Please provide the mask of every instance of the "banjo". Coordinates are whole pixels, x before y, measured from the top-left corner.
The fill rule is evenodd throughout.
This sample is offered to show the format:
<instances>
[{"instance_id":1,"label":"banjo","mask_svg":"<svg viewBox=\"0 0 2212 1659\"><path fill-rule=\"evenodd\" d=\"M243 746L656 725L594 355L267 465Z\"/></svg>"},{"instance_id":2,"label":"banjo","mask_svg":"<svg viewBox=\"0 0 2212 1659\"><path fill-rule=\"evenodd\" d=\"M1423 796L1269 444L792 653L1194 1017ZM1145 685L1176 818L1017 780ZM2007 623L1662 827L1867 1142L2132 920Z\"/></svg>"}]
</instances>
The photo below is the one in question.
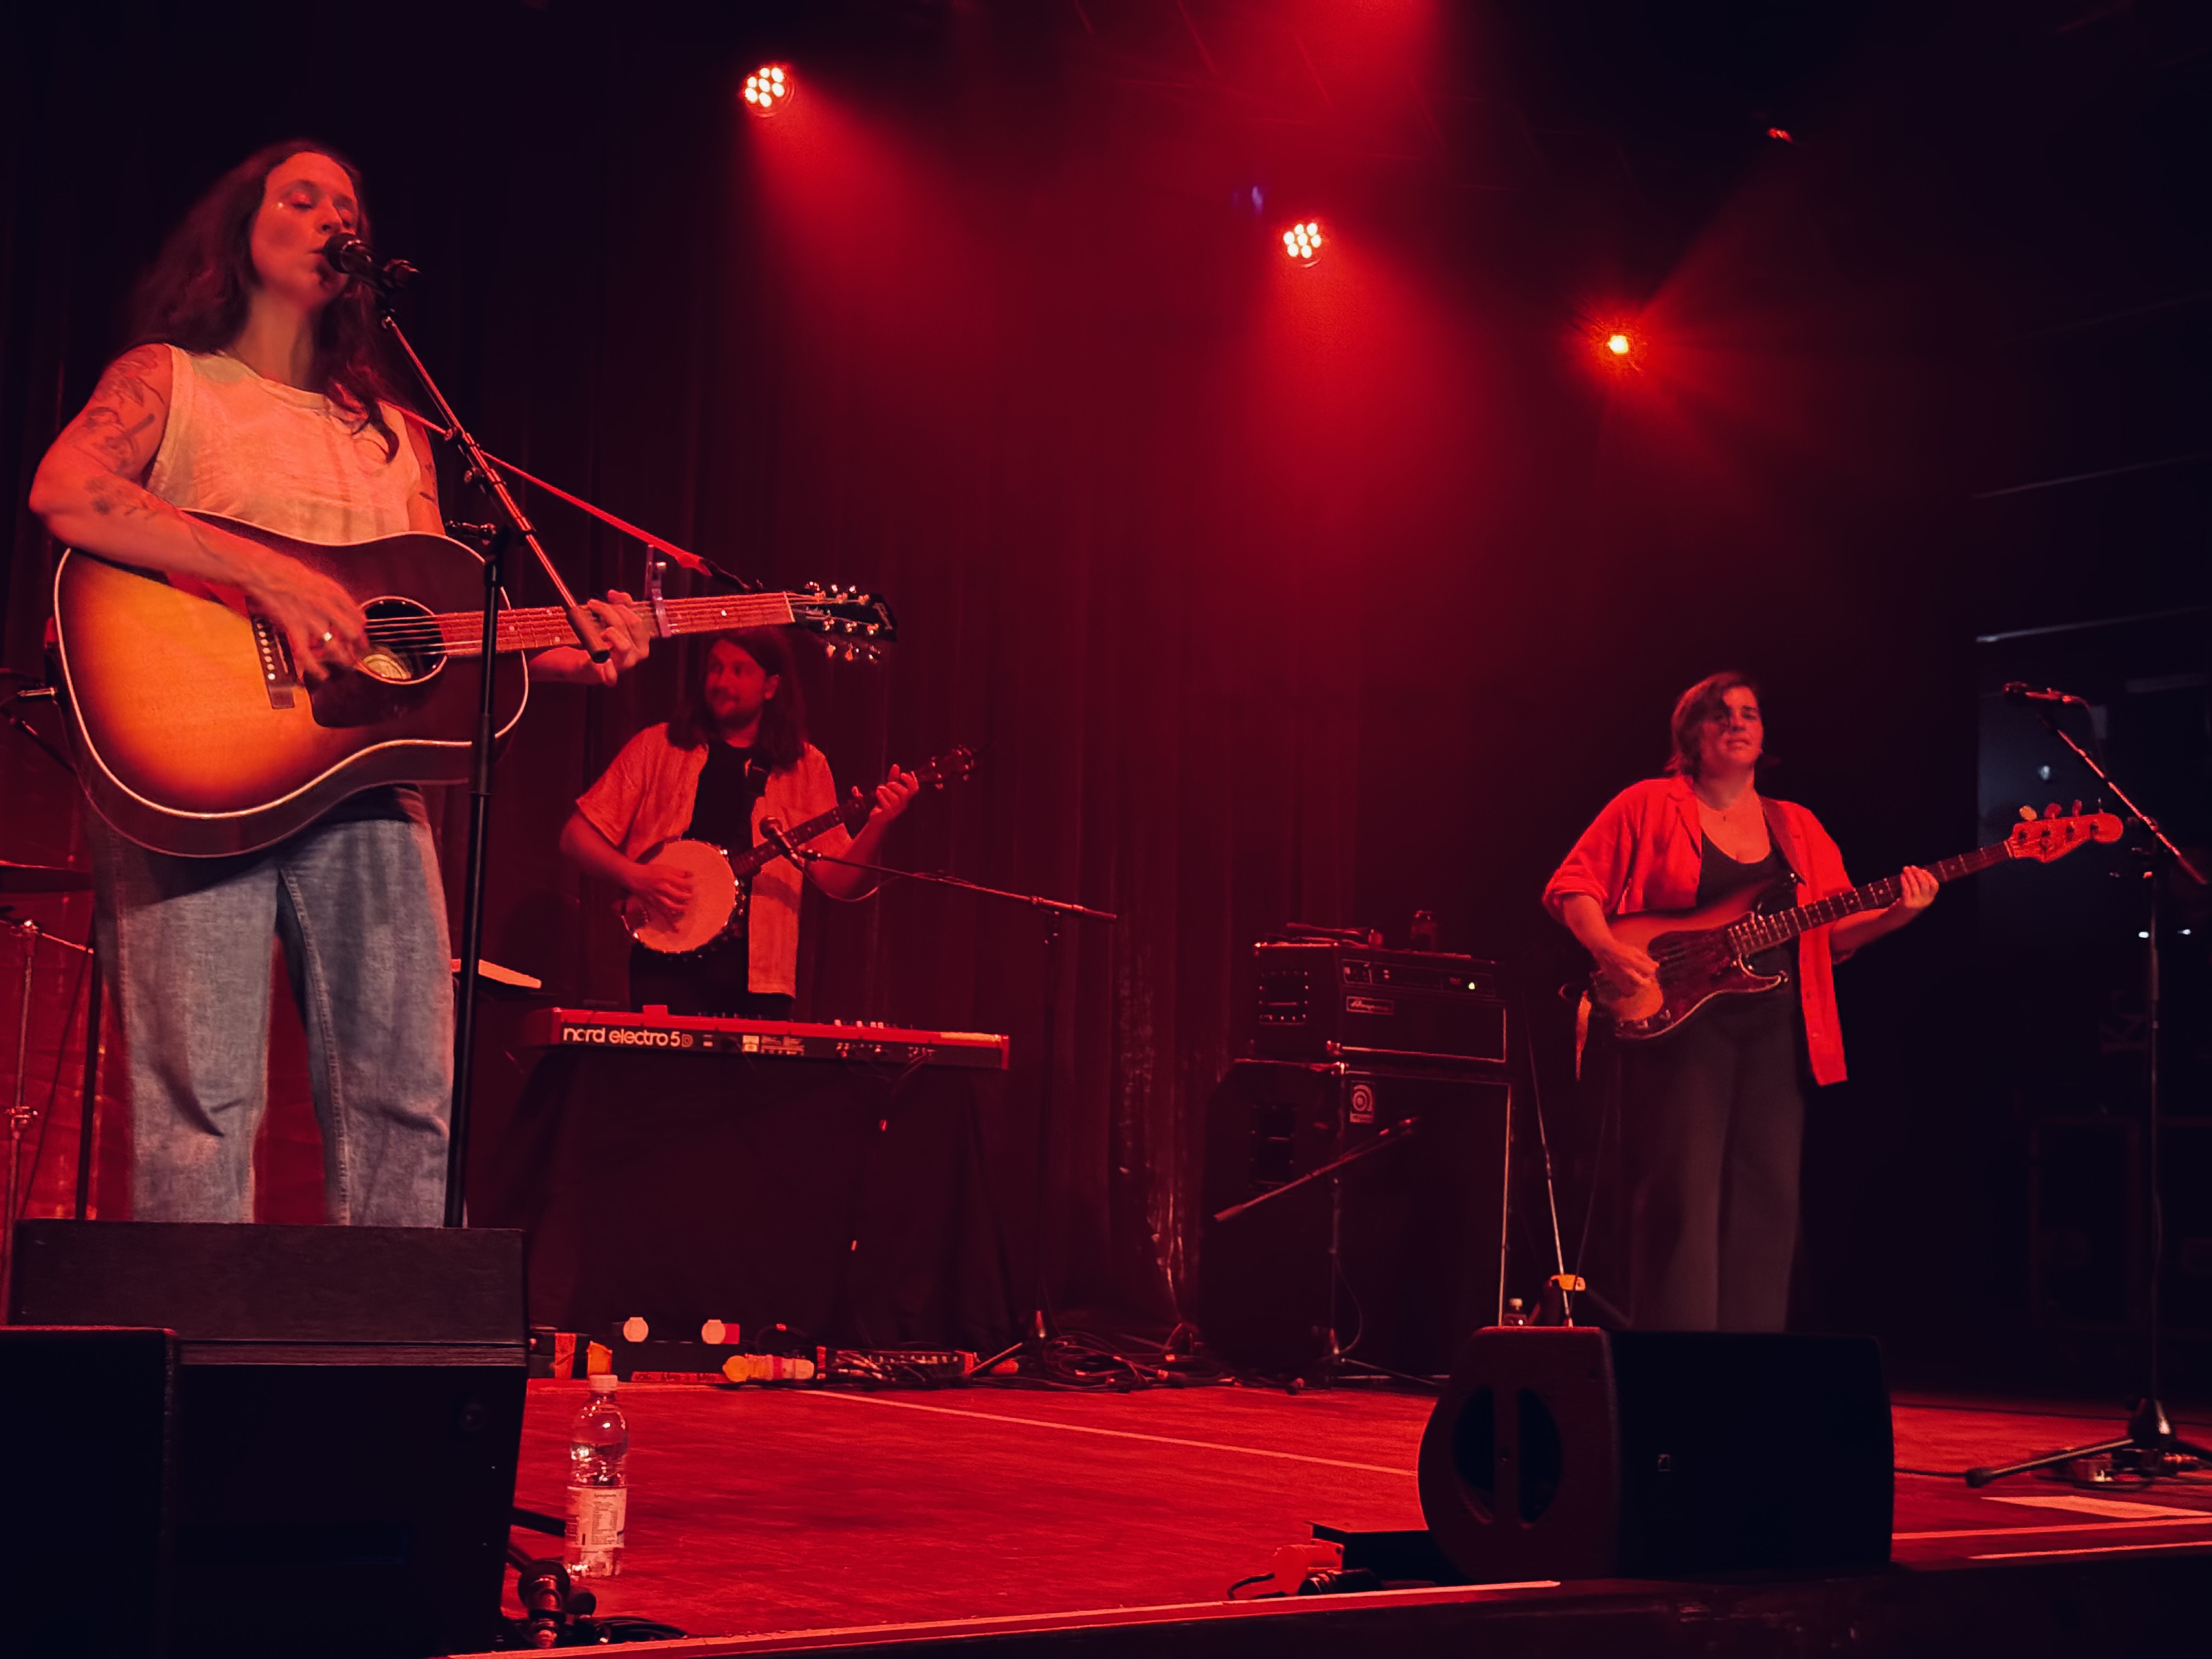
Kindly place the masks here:
<instances>
[{"instance_id":1,"label":"banjo","mask_svg":"<svg viewBox=\"0 0 2212 1659\"><path fill-rule=\"evenodd\" d=\"M690 874L692 894L680 914L671 917L632 896L617 907L630 938L647 949L672 957L690 956L715 944L747 920L752 875L784 854L772 840L736 854L703 840L685 837L670 839L648 850L640 860ZM850 834L859 830L875 810L872 798L854 787L840 805L795 825L777 828L783 845L803 846L841 825ZM909 774L925 787L941 788L948 782L965 781L974 774L975 751L963 744L927 763Z\"/></svg>"}]
</instances>

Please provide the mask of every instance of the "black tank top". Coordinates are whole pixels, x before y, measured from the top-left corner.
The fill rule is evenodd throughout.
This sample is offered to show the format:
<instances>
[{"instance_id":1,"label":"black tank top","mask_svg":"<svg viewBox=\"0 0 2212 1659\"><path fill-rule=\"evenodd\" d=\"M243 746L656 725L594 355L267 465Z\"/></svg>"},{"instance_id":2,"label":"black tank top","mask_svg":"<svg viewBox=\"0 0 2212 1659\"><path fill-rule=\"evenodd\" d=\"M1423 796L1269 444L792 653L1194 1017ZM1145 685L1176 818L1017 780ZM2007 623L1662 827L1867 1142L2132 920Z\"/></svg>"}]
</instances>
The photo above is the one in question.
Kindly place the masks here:
<instances>
[{"instance_id":1,"label":"black tank top","mask_svg":"<svg viewBox=\"0 0 2212 1659\"><path fill-rule=\"evenodd\" d=\"M1770 850L1764 859L1753 863L1740 862L1720 850L1709 836L1703 838L1699 878L1695 902L1698 909L1747 889L1765 889L1793 874L1770 832ZM1796 966L1796 951L1794 940L1758 953L1750 958L1751 969L1763 975L1780 974L1794 976Z\"/></svg>"}]
</instances>

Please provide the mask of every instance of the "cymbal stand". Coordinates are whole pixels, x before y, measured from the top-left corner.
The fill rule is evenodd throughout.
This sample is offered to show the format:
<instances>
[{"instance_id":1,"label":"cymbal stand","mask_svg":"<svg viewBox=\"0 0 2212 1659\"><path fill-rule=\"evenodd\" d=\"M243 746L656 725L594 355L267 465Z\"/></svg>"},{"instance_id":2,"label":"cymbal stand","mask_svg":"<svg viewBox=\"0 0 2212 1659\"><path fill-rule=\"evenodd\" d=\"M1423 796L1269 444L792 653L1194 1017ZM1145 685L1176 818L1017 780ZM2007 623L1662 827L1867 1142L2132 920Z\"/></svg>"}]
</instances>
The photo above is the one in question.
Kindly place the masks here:
<instances>
[{"instance_id":1,"label":"cymbal stand","mask_svg":"<svg viewBox=\"0 0 2212 1659\"><path fill-rule=\"evenodd\" d=\"M1971 1468L1964 1475L1968 1486L1978 1488L2015 1474L2100 1455L2129 1459L2154 1477L2163 1471L2166 1457L2177 1454L2212 1462L2212 1450L2178 1437L2162 1404L2160 1285L2163 1254L2163 1218L2160 1193L2161 1033L2160 949L2166 872L2155 861L2162 851L2166 863L2203 886L2208 878L2085 747L2059 726L2047 709L2038 709L2044 724L2146 831L2152 844L2143 850L2153 861L2142 876L2148 887L2148 918L2144 927L2146 1006L2148 1020L2146 1152L2150 1244L2146 1305L2148 1318L2146 1393L2127 1421L2124 1435L2100 1442L2041 1453L2010 1465Z\"/></svg>"},{"instance_id":2,"label":"cymbal stand","mask_svg":"<svg viewBox=\"0 0 2212 1659\"><path fill-rule=\"evenodd\" d=\"M801 864L830 863L866 871L886 878L918 881L1028 906L1038 914L1045 929L1046 955L1041 1040L1042 1060L1037 1121L1038 1140L1034 1211L1036 1231L1032 1242L1033 1300L1018 1340L1000 1352L978 1361L978 1376L1018 1355L1024 1366L1040 1367L1044 1348L1055 1334L1046 1279L1045 1222L1050 1191L1050 1153L1056 1061L1060 945L1064 923L1072 917L1116 924L1118 914L1037 895L999 889L941 872L927 872L883 866L791 846L784 853Z\"/></svg>"},{"instance_id":3,"label":"cymbal stand","mask_svg":"<svg viewBox=\"0 0 2212 1659\"><path fill-rule=\"evenodd\" d=\"M28 1062L27 1046L36 951L43 932L35 921L18 921L9 919L6 924L21 935L25 944L22 970L13 1097L8 1117L7 1186L4 1200L0 1200L0 1297L3 1297L12 1273L14 1233L23 1202L20 1188L21 1140L36 1111L25 1103Z\"/></svg>"}]
</instances>

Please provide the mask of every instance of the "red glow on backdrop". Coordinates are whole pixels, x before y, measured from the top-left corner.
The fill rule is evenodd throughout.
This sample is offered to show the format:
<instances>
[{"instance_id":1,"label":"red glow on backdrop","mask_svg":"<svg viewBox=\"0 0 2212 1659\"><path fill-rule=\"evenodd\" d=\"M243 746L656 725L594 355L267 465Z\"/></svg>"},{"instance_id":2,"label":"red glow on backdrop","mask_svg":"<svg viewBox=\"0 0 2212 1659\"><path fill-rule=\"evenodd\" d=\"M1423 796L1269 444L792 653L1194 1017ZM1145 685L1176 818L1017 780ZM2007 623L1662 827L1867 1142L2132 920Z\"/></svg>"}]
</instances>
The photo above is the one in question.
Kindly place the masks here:
<instances>
[{"instance_id":1,"label":"red glow on backdrop","mask_svg":"<svg viewBox=\"0 0 2212 1659\"><path fill-rule=\"evenodd\" d=\"M747 77L742 95L750 107L763 117L772 115L789 100L795 86L785 65L764 65Z\"/></svg>"},{"instance_id":2,"label":"red glow on backdrop","mask_svg":"<svg viewBox=\"0 0 2212 1659\"><path fill-rule=\"evenodd\" d=\"M1286 255L1303 264L1310 265L1317 259L1324 239L1317 222L1310 221L1295 224L1281 234Z\"/></svg>"}]
</instances>

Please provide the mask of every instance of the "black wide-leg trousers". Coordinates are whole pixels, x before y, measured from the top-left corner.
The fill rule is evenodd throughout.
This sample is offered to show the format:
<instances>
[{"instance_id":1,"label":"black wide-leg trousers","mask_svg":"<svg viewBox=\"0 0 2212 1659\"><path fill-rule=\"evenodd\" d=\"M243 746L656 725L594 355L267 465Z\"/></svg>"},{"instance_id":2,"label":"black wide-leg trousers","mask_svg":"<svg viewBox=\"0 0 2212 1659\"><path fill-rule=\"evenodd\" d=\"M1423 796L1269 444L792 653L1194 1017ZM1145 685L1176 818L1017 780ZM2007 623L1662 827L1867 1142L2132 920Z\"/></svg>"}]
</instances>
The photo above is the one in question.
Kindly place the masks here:
<instances>
[{"instance_id":1,"label":"black wide-leg trousers","mask_svg":"<svg viewBox=\"0 0 2212 1659\"><path fill-rule=\"evenodd\" d=\"M1772 993L1715 999L1680 1029L1645 1044L1621 1044L1621 1145L1629 1211L1630 1319L1638 1329L1778 1331L1785 1327L1798 1224L1800 1164L1804 1115L1799 994L1794 983Z\"/></svg>"}]
</instances>

